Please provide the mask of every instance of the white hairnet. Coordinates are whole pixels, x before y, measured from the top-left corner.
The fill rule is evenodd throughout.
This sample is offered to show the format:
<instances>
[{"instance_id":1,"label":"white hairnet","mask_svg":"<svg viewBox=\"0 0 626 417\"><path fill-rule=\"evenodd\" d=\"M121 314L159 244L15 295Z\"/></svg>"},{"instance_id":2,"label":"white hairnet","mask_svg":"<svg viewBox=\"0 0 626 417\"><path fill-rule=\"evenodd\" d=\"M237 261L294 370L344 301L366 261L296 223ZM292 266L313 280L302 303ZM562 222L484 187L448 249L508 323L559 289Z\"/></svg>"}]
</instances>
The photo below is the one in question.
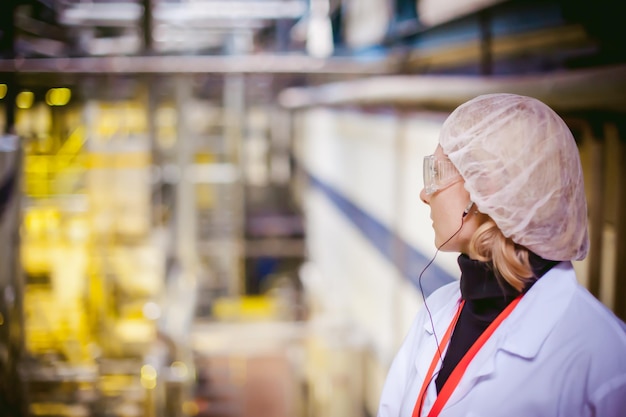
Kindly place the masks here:
<instances>
[{"instance_id":1,"label":"white hairnet","mask_svg":"<svg viewBox=\"0 0 626 417\"><path fill-rule=\"evenodd\" d=\"M511 94L490 94L477 97L459 106L444 122L440 135L440 145L464 178L467 191L479 210L491 217L506 237L527 248L543 258L553 260L581 260L588 253L587 211L582 172L577 146L567 125L552 109L537 99Z\"/></svg>"}]
</instances>

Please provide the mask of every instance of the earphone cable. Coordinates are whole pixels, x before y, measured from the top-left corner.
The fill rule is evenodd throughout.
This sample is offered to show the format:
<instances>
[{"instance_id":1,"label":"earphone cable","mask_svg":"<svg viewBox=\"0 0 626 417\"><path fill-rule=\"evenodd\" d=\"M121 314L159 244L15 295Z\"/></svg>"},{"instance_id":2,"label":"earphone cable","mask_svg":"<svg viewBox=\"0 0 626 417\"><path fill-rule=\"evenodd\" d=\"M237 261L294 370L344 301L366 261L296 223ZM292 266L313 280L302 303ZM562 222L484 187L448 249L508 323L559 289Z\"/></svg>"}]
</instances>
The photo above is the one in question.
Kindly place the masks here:
<instances>
[{"instance_id":1,"label":"earphone cable","mask_svg":"<svg viewBox=\"0 0 626 417\"><path fill-rule=\"evenodd\" d=\"M431 259L423 269L419 275L418 279L418 283L421 295L428 315L435 339L436 344L438 353L441 361L443 364L443 357L441 349L437 335L434 326L434 324L431 312L427 304L426 299L422 286L422 277L424 273L427 269L434 261L441 248L453 239L461 230L464 224L464 215L461 219L461 224L455 233L442 244L438 247L435 253Z\"/></svg>"}]
</instances>

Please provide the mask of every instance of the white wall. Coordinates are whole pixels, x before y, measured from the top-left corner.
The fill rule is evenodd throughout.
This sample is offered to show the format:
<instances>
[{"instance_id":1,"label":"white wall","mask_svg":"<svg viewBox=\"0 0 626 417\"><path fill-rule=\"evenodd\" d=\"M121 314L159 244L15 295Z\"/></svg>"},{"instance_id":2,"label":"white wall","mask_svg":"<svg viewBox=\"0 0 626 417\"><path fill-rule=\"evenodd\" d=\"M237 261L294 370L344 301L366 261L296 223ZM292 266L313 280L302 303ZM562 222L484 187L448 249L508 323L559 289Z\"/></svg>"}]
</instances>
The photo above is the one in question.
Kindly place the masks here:
<instances>
[{"instance_id":1,"label":"white wall","mask_svg":"<svg viewBox=\"0 0 626 417\"><path fill-rule=\"evenodd\" d=\"M314 109L307 113L302 130L303 147L302 160L307 170L359 206L366 209L369 213L387 225L391 224L394 215L393 198L395 194L394 172L395 156L393 146L398 125L396 115L375 115L346 111L334 111L327 109Z\"/></svg>"},{"instance_id":2,"label":"white wall","mask_svg":"<svg viewBox=\"0 0 626 417\"><path fill-rule=\"evenodd\" d=\"M424 156L433 153L438 141L438 131L447 114L427 113L370 112L318 108L308 110L299 115L296 131L297 158L309 174L398 236L428 259L436 252L428 207L420 201L419 194L422 187L422 164ZM374 412L378 399L374 396L380 392L386 371L422 302L422 297L418 290L354 223L328 192L313 184L303 197L307 232L308 258L316 271L317 305L326 309L326 314L336 318L343 317L364 332L374 357L369 374L372 380L367 388L368 407ZM458 277L457 254L439 253L435 263L451 276Z\"/></svg>"},{"instance_id":3,"label":"white wall","mask_svg":"<svg viewBox=\"0 0 626 417\"><path fill-rule=\"evenodd\" d=\"M433 153L438 142L439 130L447 114L441 113L417 113L369 112L316 108L305 112L298 127L299 159L309 173L366 212L428 258L435 254L434 233L431 227L428 207L420 201L419 194L422 187L422 164L424 156ZM349 314L370 331L382 360L388 360L399 345L422 301L418 291L355 227L333 203L323 196L312 191L305 199L310 260L320 264L343 282L340 291L344 291L353 307ZM457 254L439 253L435 263L453 277L458 276ZM384 272L380 267L370 266L371 258L385 266ZM332 218L333 227L327 226Z\"/></svg>"}]
</instances>

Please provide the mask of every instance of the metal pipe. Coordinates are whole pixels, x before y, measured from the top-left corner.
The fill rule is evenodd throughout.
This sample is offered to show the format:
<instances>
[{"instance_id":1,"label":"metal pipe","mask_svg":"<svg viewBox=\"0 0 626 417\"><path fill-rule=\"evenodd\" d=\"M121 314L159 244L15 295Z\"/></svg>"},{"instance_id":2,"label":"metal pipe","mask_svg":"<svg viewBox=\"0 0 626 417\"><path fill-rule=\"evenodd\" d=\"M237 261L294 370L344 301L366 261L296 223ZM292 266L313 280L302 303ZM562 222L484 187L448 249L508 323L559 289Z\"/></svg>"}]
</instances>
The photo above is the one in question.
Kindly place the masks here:
<instances>
[{"instance_id":1,"label":"metal pipe","mask_svg":"<svg viewBox=\"0 0 626 417\"><path fill-rule=\"evenodd\" d=\"M3 28L0 32L0 58L6 58L13 59L15 56L15 19L17 4L17 0L7 0L3 7L4 9L0 16L0 28ZM14 129L15 119L15 100L17 93L17 82L15 73L11 72L3 77L7 87L7 92L4 99L5 107L5 128L3 133L12 134Z\"/></svg>"},{"instance_id":2,"label":"metal pipe","mask_svg":"<svg viewBox=\"0 0 626 417\"><path fill-rule=\"evenodd\" d=\"M345 74L378 75L396 72L400 65L399 60L387 58L366 60L353 58L316 58L304 55L276 55L262 54L264 55L192 56L124 56L69 58L0 59L0 72L36 73L41 74L49 73L80 74L146 74L150 73L177 74L236 73L240 74L251 73L300 74Z\"/></svg>"},{"instance_id":3,"label":"metal pipe","mask_svg":"<svg viewBox=\"0 0 626 417\"><path fill-rule=\"evenodd\" d=\"M15 133L15 128L16 108L15 102L17 95L18 86L16 74L12 73L5 77L7 89L6 95L4 99L5 105L5 133L10 135Z\"/></svg>"},{"instance_id":4,"label":"metal pipe","mask_svg":"<svg viewBox=\"0 0 626 417\"><path fill-rule=\"evenodd\" d=\"M626 105L626 65L615 66L538 75L477 77L473 76L390 76L372 77L351 81L332 83L316 87L302 88L289 88L279 94L279 103L284 107L294 109L318 105L364 104L377 105L391 104L425 108L450 109L480 94L508 92L536 97L558 111L605 110L625 111Z\"/></svg>"},{"instance_id":5,"label":"metal pipe","mask_svg":"<svg viewBox=\"0 0 626 417\"><path fill-rule=\"evenodd\" d=\"M197 222L195 186L186 173L187 168L193 164L195 149L195 139L190 128L189 116L189 107L193 92L192 80L187 76L179 76L176 80L177 137L176 147L178 171L182 174L176 188L176 254L187 279L194 281L197 270L197 249L196 244Z\"/></svg>"},{"instance_id":6,"label":"metal pipe","mask_svg":"<svg viewBox=\"0 0 626 417\"><path fill-rule=\"evenodd\" d=\"M616 239L615 275L613 309L616 315L626 321L626 189L623 185L617 188L617 207L618 211L615 225ZM626 175L626 122L622 119L617 124L617 133L619 137L619 161L618 165L619 173L618 178L623 179ZM616 181L621 183L621 179Z\"/></svg>"},{"instance_id":7,"label":"metal pipe","mask_svg":"<svg viewBox=\"0 0 626 417\"><path fill-rule=\"evenodd\" d=\"M5 135L0 137L0 260L3 266L0 272L0 352L0 408L6 412L18 416L26 407L25 394L18 368L24 352L24 325L23 308L24 280L20 260L21 188L22 174L23 152L19 138L13 135Z\"/></svg>"},{"instance_id":8,"label":"metal pipe","mask_svg":"<svg viewBox=\"0 0 626 417\"><path fill-rule=\"evenodd\" d=\"M2 32L0 32L0 58L13 58L15 50L14 44L15 42L15 19L17 4L17 0L5 0L3 3L3 10L0 14L0 28L2 28Z\"/></svg>"},{"instance_id":9,"label":"metal pipe","mask_svg":"<svg viewBox=\"0 0 626 417\"><path fill-rule=\"evenodd\" d=\"M143 93L146 104L145 108L146 112L148 140L150 144L151 164L153 168L159 167L163 165L161 149L158 143L156 121L158 106L156 93L152 87L157 82L152 75L148 75L144 81L143 86ZM163 208L162 181L151 181L151 196L152 200L151 223L153 227L161 224L161 211Z\"/></svg>"},{"instance_id":10,"label":"metal pipe","mask_svg":"<svg viewBox=\"0 0 626 417\"><path fill-rule=\"evenodd\" d=\"M278 1L267 0L260 2L226 0L222 1L168 3L162 2L154 7L154 17L157 22L165 24L185 25L207 21L227 19L297 19L303 16L307 10L307 2L302 0ZM141 5L127 2L120 1L103 3L91 2L77 3L66 9L60 14L60 20L64 25L73 26L87 26L91 25L104 26L130 26L141 19Z\"/></svg>"},{"instance_id":11,"label":"metal pipe","mask_svg":"<svg viewBox=\"0 0 626 417\"><path fill-rule=\"evenodd\" d=\"M149 55L153 50L153 28L154 24L153 11L153 4L152 0L142 0L143 8L142 21L144 48L144 52Z\"/></svg>"},{"instance_id":12,"label":"metal pipe","mask_svg":"<svg viewBox=\"0 0 626 417\"><path fill-rule=\"evenodd\" d=\"M228 277L227 288L229 296L236 296L245 292L245 263L239 261L245 245L244 228L245 204L244 175L243 146L245 118L245 91L246 87L244 75L232 75L225 76L223 98L225 117L224 136L227 153L227 160L236 166L239 180L231 185L233 200L229 206L224 208L232 213L233 239L235 243L235 259L231 260L232 264L232 274Z\"/></svg>"},{"instance_id":13,"label":"metal pipe","mask_svg":"<svg viewBox=\"0 0 626 417\"><path fill-rule=\"evenodd\" d=\"M481 75L485 76L493 74L493 57L492 50L493 44L492 39L491 20L492 22L490 10L486 9L479 13L480 37L480 55Z\"/></svg>"},{"instance_id":14,"label":"metal pipe","mask_svg":"<svg viewBox=\"0 0 626 417\"><path fill-rule=\"evenodd\" d=\"M591 180L588 188L590 193L589 204L590 242L590 251L588 269L588 289L596 298L600 298L602 269L602 253L604 229L605 165L606 167L605 152L605 142L602 133L603 122L592 116L585 131L585 140L590 140L591 165L590 176Z\"/></svg>"}]
</instances>

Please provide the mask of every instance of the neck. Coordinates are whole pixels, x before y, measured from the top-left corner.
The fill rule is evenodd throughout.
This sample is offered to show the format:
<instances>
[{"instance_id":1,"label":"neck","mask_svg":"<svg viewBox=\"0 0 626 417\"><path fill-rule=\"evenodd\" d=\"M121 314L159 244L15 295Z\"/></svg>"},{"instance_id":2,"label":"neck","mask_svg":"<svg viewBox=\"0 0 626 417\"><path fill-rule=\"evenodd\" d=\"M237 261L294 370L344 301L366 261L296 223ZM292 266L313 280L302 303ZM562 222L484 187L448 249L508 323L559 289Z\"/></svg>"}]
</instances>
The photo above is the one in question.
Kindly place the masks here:
<instances>
[{"instance_id":1,"label":"neck","mask_svg":"<svg viewBox=\"0 0 626 417\"><path fill-rule=\"evenodd\" d=\"M469 309L481 319L491 320L515 298L521 293L528 291L534 283L558 262L546 260L536 255L531 253L530 261L534 276L527 281L523 291L518 291L502 278L497 276L491 263L474 260L465 255L459 256L458 261L462 273L460 283L461 294Z\"/></svg>"}]
</instances>

